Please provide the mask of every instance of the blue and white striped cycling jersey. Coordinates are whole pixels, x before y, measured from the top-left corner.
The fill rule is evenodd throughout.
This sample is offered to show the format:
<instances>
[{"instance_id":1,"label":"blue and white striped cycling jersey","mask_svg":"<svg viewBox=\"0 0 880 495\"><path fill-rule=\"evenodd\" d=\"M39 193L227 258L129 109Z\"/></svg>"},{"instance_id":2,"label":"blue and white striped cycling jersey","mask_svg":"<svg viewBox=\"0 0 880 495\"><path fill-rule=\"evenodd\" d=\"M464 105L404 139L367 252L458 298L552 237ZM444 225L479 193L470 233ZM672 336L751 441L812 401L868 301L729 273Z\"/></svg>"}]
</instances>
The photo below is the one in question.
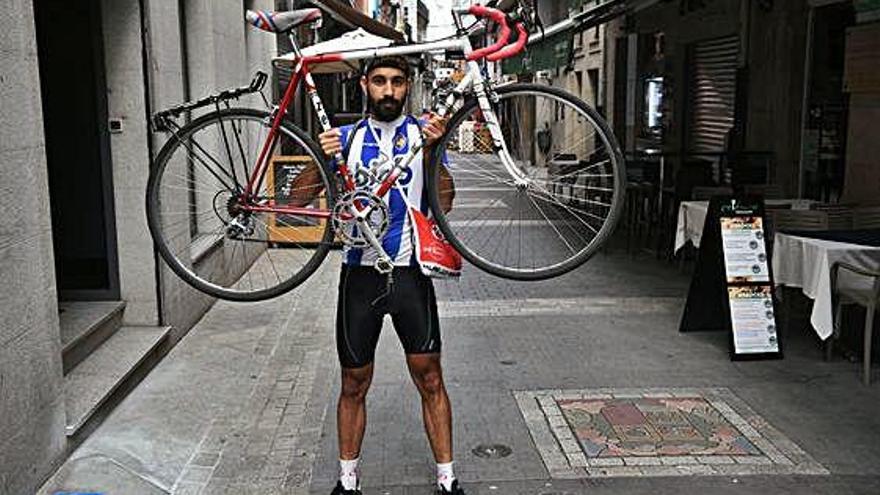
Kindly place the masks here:
<instances>
[{"instance_id":1,"label":"blue and white striped cycling jersey","mask_svg":"<svg viewBox=\"0 0 880 495\"><path fill-rule=\"evenodd\" d=\"M413 146L421 142L419 123L413 116L403 115L391 122L383 122L368 118L354 124L340 127L343 145L348 144L346 162L358 189L373 190L377 187L379 178L384 177L393 165L393 156L405 156ZM407 210L407 204L402 197L400 189L393 187L383 199L389 211L389 228L381 240L383 248L393 261L395 266L416 266L412 243L412 226ZM397 179L409 203L427 214L429 209L427 196L424 191L423 156L420 152L412 161L408 169ZM344 264L372 266L378 257L373 248L357 248L346 246L343 259Z\"/></svg>"}]
</instances>

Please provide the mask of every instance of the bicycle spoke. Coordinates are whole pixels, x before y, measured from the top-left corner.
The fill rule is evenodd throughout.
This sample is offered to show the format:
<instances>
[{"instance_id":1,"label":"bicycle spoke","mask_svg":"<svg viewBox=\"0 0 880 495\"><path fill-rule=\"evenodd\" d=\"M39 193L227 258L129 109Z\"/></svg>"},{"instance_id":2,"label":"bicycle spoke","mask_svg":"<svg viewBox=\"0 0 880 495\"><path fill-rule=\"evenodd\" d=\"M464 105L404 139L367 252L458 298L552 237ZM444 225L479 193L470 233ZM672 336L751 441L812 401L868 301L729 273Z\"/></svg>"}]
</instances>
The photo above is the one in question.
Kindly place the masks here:
<instances>
[{"instance_id":1,"label":"bicycle spoke","mask_svg":"<svg viewBox=\"0 0 880 495\"><path fill-rule=\"evenodd\" d=\"M530 195L527 195L528 198L538 211L552 228L563 242L572 254L576 254L575 250L568 242L565 238L543 211Z\"/></svg>"},{"instance_id":2,"label":"bicycle spoke","mask_svg":"<svg viewBox=\"0 0 880 495\"><path fill-rule=\"evenodd\" d=\"M186 140L177 137L178 142L190 151L189 155L199 161L205 168L212 175L229 190L235 190L235 188L229 186L211 166L189 146L184 142L191 140L200 151L218 167L220 171L224 173L228 178L233 179L233 184L235 181L217 160L206 151L191 137Z\"/></svg>"},{"instance_id":3,"label":"bicycle spoke","mask_svg":"<svg viewBox=\"0 0 880 495\"><path fill-rule=\"evenodd\" d=\"M251 197L241 198L239 194L250 174L249 168L256 163L267 135L266 112L236 109L214 112L215 117L198 119L180 129L171 139L170 150L163 154L148 192L148 213L151 229L162 256L173 270L186 281L217 297L246 300L262 299L280 293L281 289L307 277L304 268L314 269L314 257L323 257L329 248L321 239L313 246L307 246L296 233L301 223L315 224L320 220L310 216L256 211L241 207L240 200L251 206L269 207L297 204L294 199L309 195L309 201L301 206L319 212L328 210L318 206L320 197L311 198L316 191L328 190L330 180L320 163L321 157L309 143L282 125L270 149L273 157L281 150L290 155L305 155L319 165L318 184L290 183L290 189L274 180L293 180L281 175L275 175L254 189ZM266 165L265 171L275 174L281 171ZM276 191L282 191L285 197L276 197ZM201 260L197 267L192 266L193 260Z\"/></svg>"},{"instance_id":4,"label":"bicycle spoke","mask_svg":"<svg viewBox=\"0 0 880 495\"><path fill-rule=\"evenodd\" d=\"M595 233L599 233L595 228L582 218L576 214L578 210L574 209L563 203L556 200L551 196L536 196L535 197L542 200L555 204L555 205L565 209L572 213L572 216ZM582 212L582 214L586 214L586 212Z\"/></svg>"},{"instance_id":5,"label":"bicycle spoke","mask_svg":"<svg viewBox=\"0 0 880 495\"><path fill-rule=\"evenodd\" d=\"M599 120L589 114L582 103L556 89L528 84L515 84L498 90L497 100L493 106L512 163L505 161L491 142L483 116L476 105L467 108L453 118L442 143L447 146L448 170L453 179L455 197L452 210L446 215L445 232L468 259L483 268L503 276L532 278L565 271L585 260L595 251L598 239L603 240L609 223L616 216L620 202L617 168L621 166L613 146L614 138L596 124ZM555 173L561 163L551 163L555 159L576 167Z\"/></svg>"}]
</instances>

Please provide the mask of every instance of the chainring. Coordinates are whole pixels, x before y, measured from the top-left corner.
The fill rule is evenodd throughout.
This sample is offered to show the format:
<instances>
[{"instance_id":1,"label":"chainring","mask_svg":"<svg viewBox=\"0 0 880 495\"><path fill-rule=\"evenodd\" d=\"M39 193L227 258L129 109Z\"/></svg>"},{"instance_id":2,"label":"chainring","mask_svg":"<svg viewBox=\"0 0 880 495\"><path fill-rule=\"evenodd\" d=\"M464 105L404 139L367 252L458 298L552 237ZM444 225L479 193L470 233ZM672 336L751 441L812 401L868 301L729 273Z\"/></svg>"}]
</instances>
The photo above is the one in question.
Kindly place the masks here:
<instances>
[{"instance_id":1,"label":"chainring","mask_svg":"<svg viewBox=\"0 0 880 495\"><path fill-rule=\"evenodd\" d=\"M338 237L345 245L358 248L364 248L370 246L369 242L359 229L357 219L353 212L362 211L366 209L369 213L366 219L377 239L381 239L387 231L389 224L389 215L387 206L381 198L369 192L363 191L356 191L345 194L336 201L333 211L332 218L333 227Z\"/></svg>"}]
</instances>

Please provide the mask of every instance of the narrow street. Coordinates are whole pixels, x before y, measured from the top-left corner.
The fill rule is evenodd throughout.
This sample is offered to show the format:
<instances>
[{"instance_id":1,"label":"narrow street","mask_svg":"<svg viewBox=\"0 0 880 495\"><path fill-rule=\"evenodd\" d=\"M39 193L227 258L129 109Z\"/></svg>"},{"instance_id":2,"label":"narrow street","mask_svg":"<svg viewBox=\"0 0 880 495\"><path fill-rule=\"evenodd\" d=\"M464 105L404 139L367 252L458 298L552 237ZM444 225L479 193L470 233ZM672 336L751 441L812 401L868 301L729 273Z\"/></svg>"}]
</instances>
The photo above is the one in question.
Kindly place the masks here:
<instances>
[{"instance_id":1,"label":"narrow street","mask_svg":"<svg viewBox=\"0 0 880 495\"><path fill-rule=\"evenodd\" d=\"M329 495L338 479L336 411L341 379L334 333L342 249L336 249L300 287L270 300L246 303L292 277L330 237L326 222L363 234L362 216L332 210L347 197L363 212L357 190L406 162L411 166L367 217L391 256L404 261L406 207L428 208L421 181L446 209L450 175L457 194L444 226L482 269L466 263L458 280L435 280L445 381L453 409L455 473L468 495L880 494L880 387L878 383L880 272L880 0L568 0L173 0L12 0L4 5L0 87L0 168L7 214L0 223L0 495ZM359 476L364 495L434 495L438 468L426 437L421 402L390 319L386 317L376 355ZM437 184L422 177L437 166L406 154L424 149L448 155ZM335 199L330 174L351 171ZM623 209L615 229L601 230L616 205ZM369 116L368 125L328 134ZM333 171L316 166L333 157Z\"/></svg>"},{"instance_id":2,"label":"narrow street","mask_svg":"<svg viewBox=\"0 0 880 495\"><path fill-rule=\"evenodd\" d=\"M721 333L680 334L677 330L688 278L671 265L612 249L566 277L543 282L516 283L490 277L468 267L461 280L438 282L446 379L454 410L456 470L471 493L755 493L876 493L880 486L878 438L880 391L859 384L857 364L840 360L824 362L815 339L806 330L787 334L785 360L735 363L728 360L727 336ZM40 493L74 489L126 494L329 493L336 476L335 413L338 373L332 336L338 255L333 254L320 271L301 288L277 300L245 306L220 302L83 444ZM561 404L570 397L655 395L664 393L718 395L774 443L765 449L786 453L793 463L716 465L678 458L682 465L644 466L633 472L606 460L606 467L572 467L545 425L555 425L541 396L552 396ZM362 454L363 485L367 494L430 494L434 466L422 427L419 400L407 374L401 350L389 324L380 340L375 377L368 399L368 427ZM510 451L504 458L480 457L473 451L485 445L501 445L494 452Z\"/></svg>"}]
</instances>

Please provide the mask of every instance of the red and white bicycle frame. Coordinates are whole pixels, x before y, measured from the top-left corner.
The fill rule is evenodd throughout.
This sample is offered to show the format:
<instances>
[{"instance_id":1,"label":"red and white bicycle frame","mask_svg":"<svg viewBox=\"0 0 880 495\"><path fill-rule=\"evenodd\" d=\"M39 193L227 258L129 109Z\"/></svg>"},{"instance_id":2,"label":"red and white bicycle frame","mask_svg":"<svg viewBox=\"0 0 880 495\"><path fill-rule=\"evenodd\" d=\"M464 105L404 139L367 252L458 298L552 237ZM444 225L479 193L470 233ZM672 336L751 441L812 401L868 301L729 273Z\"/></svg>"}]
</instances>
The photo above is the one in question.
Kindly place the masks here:
<instances>
[{"instance_id":1,"label":"red and white bicycle frame","mask_svg":"<svg viewBox=\"0 0 880 495\"><path fill-rule=\"evenodd\" d=\"M526 185L529 179L519 171L509 153L496 116L490 102L490 96L478 62L483 57L491 61L497 61L514 55L522 50L527 40L527 33L521 22L514 25L520 35L515 44L507 45L510 33L505 14L499 10L476 5L466 10L453 12L457 26L461 26L459 16L465 13L491 19L499 25L501 29L495 44L474 51L466 32L449 39L410 45L356 50L310 56L303 56L293 35L289 36L293 47L292 54L275 60L294 64L292 76L281 101L274 110L274 115L269 132L245 189L241 209L245 210L326 219L331 218L332 210L289 206L273 204L253 204L247 200L256 194L269 163L269 154L274 147L279 136L279 129L300 83L304 85L323 130L331 130L330 121L309 69L311 65L333 62L363 60L377 57L449 50L462 51L467 61L467 73L447 99L434 111L443 117L469 89L473 90L501 161L516 185ZM382 198L394 185L401 174L405 172L411 162L422 150L422 145L413 146L406 157L399 162L372 193ZM366 221L369 211L352 212L368 241L379 254L379 258L387 261L388 257ZM344 193L355 191L354 179L341 153L335 155Z\"/></svg>"}]
</instances>

